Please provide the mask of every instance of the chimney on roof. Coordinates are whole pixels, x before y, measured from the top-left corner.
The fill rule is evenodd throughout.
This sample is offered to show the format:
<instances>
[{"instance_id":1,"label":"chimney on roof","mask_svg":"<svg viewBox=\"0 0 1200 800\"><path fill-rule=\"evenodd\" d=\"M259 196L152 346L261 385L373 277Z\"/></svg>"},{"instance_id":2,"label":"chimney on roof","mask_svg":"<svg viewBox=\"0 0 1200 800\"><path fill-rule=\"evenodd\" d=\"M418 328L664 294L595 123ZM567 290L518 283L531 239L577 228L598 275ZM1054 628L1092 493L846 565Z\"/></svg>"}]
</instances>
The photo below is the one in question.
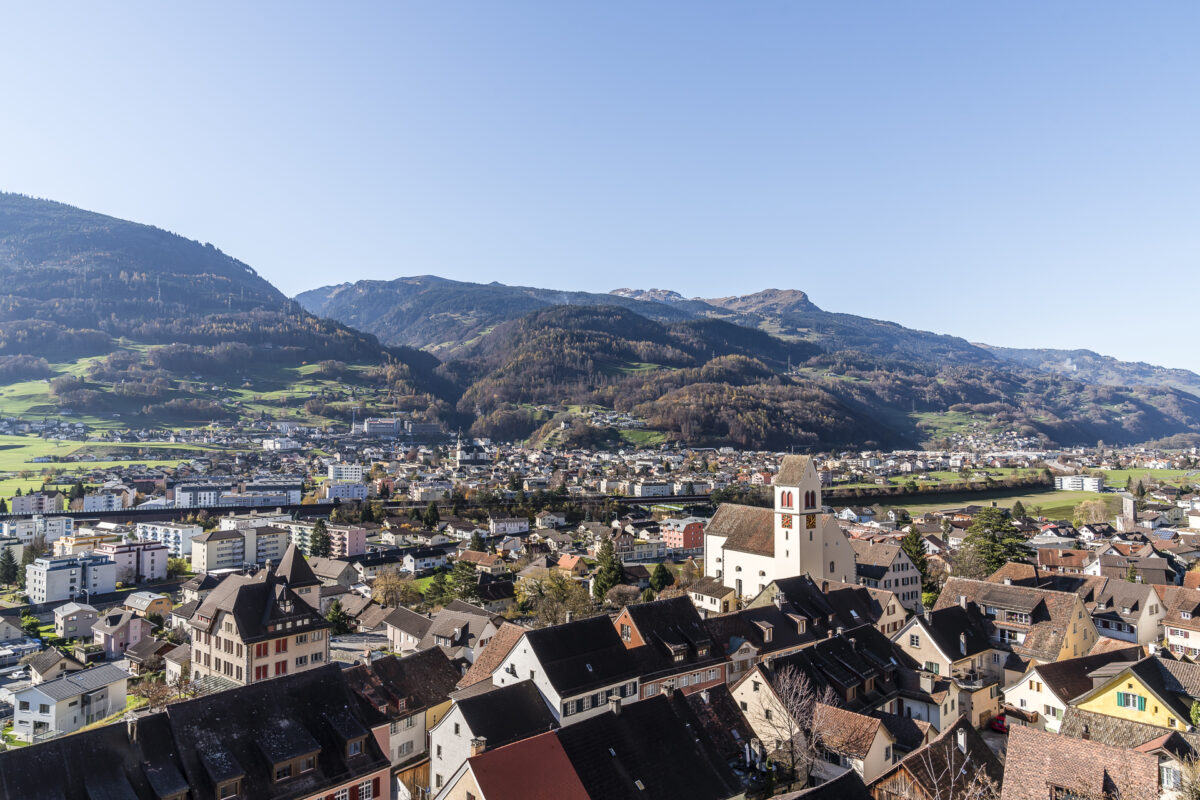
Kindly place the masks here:
<instances>
[{"instance_id":1,"label":"chimney on roof","mask_svg":"<svg viewBox=\"0 0 1200 800\"><path fill-rule=\"evenodd\" d=\"M703 689L700 693L701 698L704 703L707 704L710 702L710 694L708 689Z\"/></svg>"},{"instance_id":2,"label":"chimney on roof","mask_svg":"<svg viewBox=\"0 0 1200 800\"><path fill-rule=\"evenodd\" d=\"M930 693L933 691L936 678L932 673L923 670L918 672L919 682L920 688L923 692Z\"/></svg>"},{"instance_id":3,"label":"chimney on roof","mask_svg":"<svg viewBox=\"0 0 1200 800\"><path fill-rule=\"evenodd\" d=\"M962 609L966 611L968 602L966 595L959 595L959 604Z\"/></svg>"},{"instance_id":4,"label":"chimney on roof","mask_svg":"<svg viewBox=\"0 0 1200 800\"><path fill-rule=\"evenodd\" d=\"M967 741L965 729L960 727L956 732L957 747L961 753L966 754L966 747Z\"/></svg>"},{"instance_id":5,"label":"chimney on roof","mask_svg":"<svg viewBox=\"0 0 1200 800\"><path fill-rule=\"evenodd\" d=\"M845 630L844 626L838 625L836 628L836 634L840 636L841 635L845 632Z\"/></svg>"},{"instance_id":6,"label":"chimney on roof","mask_svg":"<svg viewBox=\"0 0 1200 800\"><path fill-rule=\"evenodd\" d=\"M609 709L615 717L621 715L621 701L619 697L610 697L607 701ZM664 685L664 690L667 690Z\"/></svg>"},{"instance_id":7,"label":"chimney on roof","mask_svg":"<svg viewBox=\"0 0 1200 800\"><path fill-rule=\"evenodd\" d=\"M572 611L568 610L565 616L565 623L572 623L574 615Z\"/></svg>"},{"instance_id":8,"label":"chimney on roof","mask_svg":"<svg viewBox=\"0 0 1200 800\"><path fill-rule=\"evenodd\" d=\"M960 635L959 639L960 651L963 656L967 655L967 639L964 631Z\"/></svg>"},{"instance_id":9,"label":"chimney on roof","mask_svg":"<svg viewBox=\"0 0 1200 800\"><path fill-rule=\"evenodd\" d=\"M486 737L474 737L470 741L470 756L477 756L486 750L487 742Z\"/></svg>"},{"instance_id":10,"label":"chimney on roof","mask_svg":"<svg viewBox=\"0 0 1200 800\"><path fill-rule=\"evenodd\" d=\"M774 603L777 609L782 610L782 607L785 602L785 594L781 591L777 591L774 597Z\"/></svg>"},{"instance_id":11,"label":"chimney on roof","mask_svg":"<svg viewBox=\"0 0 1200 800\"><path fill-rule=\"evenodd\" d=\"M131 744L136 744L138 737L138 719L136 715L131 714L126 717L127 729L127 736Z\"/></svg>"},{"instance_id":12,"label":"chimney on roof","mask_svg":"<svg viewBox=\"0 0 1200 800\"><path fill-rule=\"evenodd\" d=\"M1003 580L1003 584L1008 586L1012 586L1012 581L1011 577L1010 577L1005 576Z\"/></svg>"}]
</instances>

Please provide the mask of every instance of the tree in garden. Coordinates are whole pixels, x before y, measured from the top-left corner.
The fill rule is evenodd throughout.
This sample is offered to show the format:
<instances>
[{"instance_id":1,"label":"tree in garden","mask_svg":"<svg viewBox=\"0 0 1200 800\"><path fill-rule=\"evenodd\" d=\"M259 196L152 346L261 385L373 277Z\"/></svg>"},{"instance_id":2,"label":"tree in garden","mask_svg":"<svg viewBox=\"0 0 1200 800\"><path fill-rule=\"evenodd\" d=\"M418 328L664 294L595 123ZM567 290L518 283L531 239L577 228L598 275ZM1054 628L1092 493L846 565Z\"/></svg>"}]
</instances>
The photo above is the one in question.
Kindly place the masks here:
<instances>
[{"instance_id":1,"label":"tree in garden","mask_svg":"<svg viewBox=\"0 0 1200 800\"><path fill-rule=\"evenodd\" d=\"M326 619L332 626L332 635L340 635L348 633L352 630L353 625L353 621L349 614L344 610L340 601L335 599L331 605L326 615Z\"/></svg>"},{"instance_id":2,"label":"tree in garden","mask_svg":"<svg viewBox=\"0 0 1200 800\"><path fill-rule=\"evenodd\" d=\"M13 585L17 583L20 569L10 547L4 549L0 556L0 585Z\"/></svg>"},{"instance_id":3,"label":"tree in garden","mask_svg":"<svg viewBox=\"0 0 1200 800\"><path fill-rule=\"evenodd\" d=\"M477 528L472 534L468 547L469 550L480 552L486 552L486 546L481 533Z\"/></svg>"},{"instance_id":4,"label":"tree in garden","mask_svg":"<svg viewBox=\"0 0 1200 800\"><path fill-rule=\"evenodd\" d=\"M985 578L1009 561L1027 557L1032 551L1010 520L997 508L985 508L975 515L959 550L954 559L955 574L964 577Z\"/></svg>"},{"instance_id":5,"label":"tree in garden","mask_svg":"<svg viewBox=\"0 0 1200 800\"><path fill-rule=\"evenodd\" d=\"M659 563L652 572L649 583L654 592L660 592L675 582L674 574L662 563Z\"/></svg>"},{"instance_id":6,"label":"tree in garden","mask_svg":"<svg viewBox=\"0 0 1200 800\"><path fill-rule=\"evenodd\" d=\"M330 557L332 545L326 522L322 519L318 519L314 525L313 529L310 536L308 556L313 557L326 558Z\"/></svg>"},{"instance_id":7,"label":"tree in garden","mask_svg":"<svg viewBox=\"0 0 1200 800\"><path fill-rule=\"evenodd\" d=\"M430 605L444 605L449 599L453 599L453 595L448 582L445 570L439 570L434 574L433 578L426 588L424 595L426 602Z\"/></svg>"},{"instance_id":8,"label":"tree in garden","mask_svg":"<svg viewBox=\"0 0 1200 800\"><path fill-rule=\"evenodd\" d=\"M1016 500L1011 509L1011 516L1015 519L1021 519L1026 517L1026 509L1020 500Z\"/></svg>"},{"instance_id":9,"label":"tree in garden","mask_svg":"<svg viewBox=\"0 0 1200 800\"><path fill-rule=\"evenodd\" d=\"M464 561L457 561L451 571L449 578L450 589L455 597L465 600L470 600L479 598L478 577L477 569L471 563Z\"/></svg>"},{"instance_id":10,"label":"tree in garden","mask_svg":"<svg viewBox=\"0 0 1200 800\"><path fill-rule=\"evenodd\" d=\"M623 576L623 569L621 563L617 557L611 537L605 537L597 554L598 566L592 582L592 593L597 602L602 602L608 591L620 582Z\"/></svg>"},{"instance_id":11,"label":"tree in garden","mask_svg":"<svg viewBox=\"0 0 1200 800\"><path fill-rule=\"evenodd\" d=\"M928 584L928 562L924 539L914 524L900 541L901 549L908 557L921 576L922 587Z\"/></svg>"},{"instance_id":12,"label":"tree in garden","mask_svg":"<svg viewBox=\"0 0 1200 800\"><path fill-rule=\"evenodd\" d=\"M423 516L422 520L426 526L431 529L436 528L440 521L440 516L437 505L434 501L430 501Z\"/></svg>"}]
</instances>

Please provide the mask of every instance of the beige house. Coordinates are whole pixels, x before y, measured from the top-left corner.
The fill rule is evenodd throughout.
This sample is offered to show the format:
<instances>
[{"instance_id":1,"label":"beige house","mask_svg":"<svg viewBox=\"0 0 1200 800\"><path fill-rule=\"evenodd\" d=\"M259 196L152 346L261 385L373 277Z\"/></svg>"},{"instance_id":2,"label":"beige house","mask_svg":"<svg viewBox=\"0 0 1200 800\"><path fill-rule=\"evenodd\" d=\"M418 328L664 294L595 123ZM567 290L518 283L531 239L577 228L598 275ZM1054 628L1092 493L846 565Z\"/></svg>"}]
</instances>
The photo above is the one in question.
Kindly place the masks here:
<instances>
[{"instance_id":1,"label":"beige house","mask_svg":"<svg viewBox=\"0 0 1200 800\"><path fill-rule=\"evenodd\" d=\"M917 663L919 670L950 679L950 691L959 713L964 714L975 727L981 727L1000 712L1000 694L1008 653L994 644L990 638L988 622L974 606L953 606L913 617L905 626L892 637L894 642Z\"/></svg>"},{"instance_id":2,"label":"beige house","mask_svg":"<svg viewBox=\"0 0 1200 800\"><path fill-rule=\"evenodd\" d=\"M268 561L277 562L282 558L289 544L289 533L285 528L270 526L221 529L209 531L192 539L191 563L195 573L224 569L239 569L247 565L264 564Z\"/></svg>"},{"instance_id":3,"label":"beige house","mask_svg":"<svg viewBox=\"0 0 1200 800\"><path fill-rule=\"evenodd\" d=\"M270 566L253 576L229 575L204 599L188 623L192 636L191 670L194 679L219 679L242 685L321 667L328 661L330 624L316 611L320 583L299 553L291 545L277 568Z\"/></svg>"}]
</instances>

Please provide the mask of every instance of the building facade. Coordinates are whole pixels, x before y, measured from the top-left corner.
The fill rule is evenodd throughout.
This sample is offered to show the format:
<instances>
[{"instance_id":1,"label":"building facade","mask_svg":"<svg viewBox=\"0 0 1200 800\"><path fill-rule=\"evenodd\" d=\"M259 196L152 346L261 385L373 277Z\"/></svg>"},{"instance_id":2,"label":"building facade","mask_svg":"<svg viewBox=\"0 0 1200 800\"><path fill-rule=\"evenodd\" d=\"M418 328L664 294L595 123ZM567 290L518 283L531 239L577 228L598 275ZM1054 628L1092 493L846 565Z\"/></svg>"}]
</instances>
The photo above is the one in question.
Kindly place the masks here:
<instances>
[{"instance_id":1,"label":"building facade","mask_svg":"<svg viewBox=\"0 0 1200 800\"><path fill-rule=\"evenodd\" d=\"M43 557L26 566L26 590L31 602L35 604L72 600L78 597L90 597L114 592L117 579L117 564L106 557L97 555L79 555L63 557Z\"/></svg>"}]
</instances>

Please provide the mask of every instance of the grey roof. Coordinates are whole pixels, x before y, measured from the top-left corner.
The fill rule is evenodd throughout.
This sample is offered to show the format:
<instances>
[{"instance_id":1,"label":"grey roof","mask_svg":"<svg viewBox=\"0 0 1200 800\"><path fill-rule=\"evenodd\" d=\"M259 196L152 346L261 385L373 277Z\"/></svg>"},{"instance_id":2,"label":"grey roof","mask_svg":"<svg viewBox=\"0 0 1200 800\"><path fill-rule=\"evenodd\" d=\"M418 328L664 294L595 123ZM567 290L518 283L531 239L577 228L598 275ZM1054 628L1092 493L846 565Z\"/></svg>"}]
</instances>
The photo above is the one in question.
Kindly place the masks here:
<instances>
[{"instance_id":1,"label":"grey roof","mask_svg":"<svg viewBox=\"0 0 1200 800\"><path fill-rule=\"evenodd\" d=\"M803 480L808 467L811 461L810 457L801 455L787 455L782 460L778 471L774 479L774 483L783 486L798 486Z\"/></svg>"},{"instance_id":2,"label":"grey roof","mask_svg":"<svg viewBox=\"0 0 1200 800\"><path fill-rule=\"evenodd\" d=\"M105 664L97 667L68 674L54 680L40 684L24 691L36 690L57 701L68 699L131 677L129 673L114 664Z\"/></svg>"},{"instance_id":3,"label":"grey roof","mask_svg":"<svg viewBox=\"0 0 1200 800\"><path fill-rule=\"evenodd\" d=\"M58 616L81 612L89 612L98 614L97 609L90 605L76 602L68 602L54 609L54 614Z\"/></svg>"}]
</instances>

